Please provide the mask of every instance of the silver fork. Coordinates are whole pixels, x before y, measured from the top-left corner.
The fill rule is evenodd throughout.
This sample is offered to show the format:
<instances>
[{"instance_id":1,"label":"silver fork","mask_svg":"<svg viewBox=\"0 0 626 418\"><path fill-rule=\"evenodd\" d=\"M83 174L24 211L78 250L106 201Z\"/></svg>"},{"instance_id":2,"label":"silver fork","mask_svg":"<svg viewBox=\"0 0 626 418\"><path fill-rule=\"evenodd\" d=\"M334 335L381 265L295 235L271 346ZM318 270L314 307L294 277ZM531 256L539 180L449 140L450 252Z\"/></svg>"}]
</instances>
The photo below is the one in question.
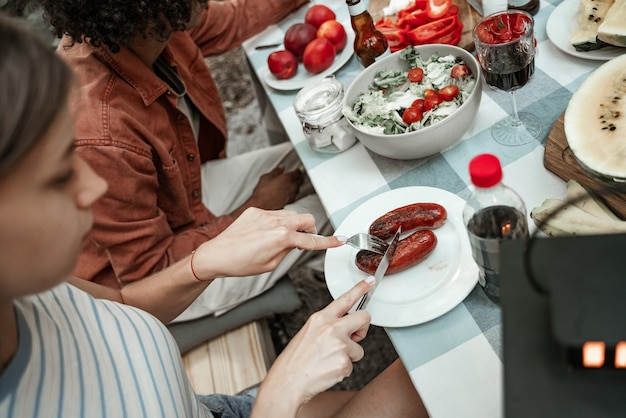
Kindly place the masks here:
<instances>
[{"instance_id":1,"label":"silver fork","mask_svg":"<svg viewBox=\"0 0 626 418\"><path fill-rule=\"evenodd\" d=\"M370 234L364 233L357 233L347 239L346 243L358 249L366 250L374 252L380 254L384 254L388 246L388 245L385 241L378 237Z\"/></svg>"}]
</instances>

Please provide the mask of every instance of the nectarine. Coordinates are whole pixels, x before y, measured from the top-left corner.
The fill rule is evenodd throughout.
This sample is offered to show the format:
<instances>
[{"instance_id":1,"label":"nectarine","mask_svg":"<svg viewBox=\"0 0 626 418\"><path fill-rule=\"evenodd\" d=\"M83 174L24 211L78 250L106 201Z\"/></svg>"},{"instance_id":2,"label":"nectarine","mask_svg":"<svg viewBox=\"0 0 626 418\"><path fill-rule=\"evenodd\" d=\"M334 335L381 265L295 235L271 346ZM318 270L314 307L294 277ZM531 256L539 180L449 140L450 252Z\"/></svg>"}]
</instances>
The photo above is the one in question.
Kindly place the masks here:
<instances>
[{"instance_id":1,"label":"nectarine","mask_svg":"<svg viewBox=\"0 0 626 418\"><path fill-rule=\"evenodd\" d=\"M271 73L278 79L288 79L293 77L297 72L298 66L298 62L294 54L287 50L279 50L271 53L268 57L268 67Z\"/></svg>"},{"instance_id":2,"label":"nectarine","mask_svg":"<svg viewBox=\"0 0 626 418\"><path fill-rule=\"evenodd\" d=\"M325 38L316 38L307 45L304 51L303 58L303 64L306 70L314 74L322 72L329 68L332 64L336 56L335 48L329 40Z\"/></svg>"},{"instance_id":3,"label":"nectarine","mask_svg":"<svg viewBox=\"0 0 626 418\"><path fill-rule=\"evenodd\" d=\"M336 16L334 12L328 7L324 5L320 4L317 4L310 6L305 15L305 22L311 24L317 28L324 22L330 20L335 20Z\"/></svg>"},{"instance_id":4,"label":"nectarine","mask_svg":"<svg viewBox=\"0 0 626 418\"><path fill-rule=\"evenodd\" d=\"M337 53L342 51L346 45L347 41L347 34L343 24L335 20L328 20L320 25L317 31L317 38L325 38L329 40L333 45Z\"/></svg>"},{"instance_id":5,"label":"nectarine","mask_svg":"<svg viewBox=\"0 0 626 418\"><path fill-rule=\"evenodd\" d=\"M288 28L284 37L284 45L285 49L293 53L298 60L302 60L304 50L308 44L317 37L317 29L313 25L306 23L295 23Z\"/></svg>"}]
</instances>

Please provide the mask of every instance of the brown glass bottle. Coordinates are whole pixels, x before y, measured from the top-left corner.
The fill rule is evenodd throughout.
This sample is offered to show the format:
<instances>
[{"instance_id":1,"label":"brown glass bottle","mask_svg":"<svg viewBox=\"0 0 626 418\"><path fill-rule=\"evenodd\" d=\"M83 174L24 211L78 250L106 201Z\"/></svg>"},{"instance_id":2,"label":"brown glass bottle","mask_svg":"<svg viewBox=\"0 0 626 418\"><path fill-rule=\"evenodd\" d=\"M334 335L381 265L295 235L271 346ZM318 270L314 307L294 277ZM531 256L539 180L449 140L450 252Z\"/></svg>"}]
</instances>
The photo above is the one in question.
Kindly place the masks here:
<instances>
[{"instance_id":1,"label":"brown glass bottle","mask_svg":"<svg viewBox=\"0 0 626 418\"><path fill-rule=\"evenodd\" d=\"M355 32L354 49L355 54L363 67L367 67L375 62L376 58L385 53L388 49L388 45L386 37L375 26L371 15L367 10L365 3L360 0L346 0L351 18L351 25Z\"/></svg>"},{"instance_id":2,"label":"brown glass bottle","mask_svg":"<svg viewBox=\"0 0 626 418\"><path fill-rule=\"evenodd\" d=\"M508 0L508 9L512 9L521 10L526 12L532 15L534 15L539 11L540 7L540 0Z\"/></svg>"}]
</instances>

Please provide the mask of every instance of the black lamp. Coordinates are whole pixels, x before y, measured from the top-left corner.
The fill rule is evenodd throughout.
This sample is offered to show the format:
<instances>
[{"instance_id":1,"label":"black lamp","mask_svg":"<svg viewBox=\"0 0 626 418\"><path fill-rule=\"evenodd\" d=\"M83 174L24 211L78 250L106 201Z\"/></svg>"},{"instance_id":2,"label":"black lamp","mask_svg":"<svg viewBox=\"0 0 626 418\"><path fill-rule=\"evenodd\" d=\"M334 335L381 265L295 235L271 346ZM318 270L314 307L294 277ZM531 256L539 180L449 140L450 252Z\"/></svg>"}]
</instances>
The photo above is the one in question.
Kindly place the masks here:
<instances>
[{"instance_id":1,"label":"black lamp","mask_svg":"<svg viewBox=\"0 0 626 418\"><path fill-rule=\"evenodd\" d=\"M503 320L504 387L505 412L507 418L610 417L626 416L626 234L544 238L505 241L501 247L501 301Z\"/></svg>"}]
</instances>

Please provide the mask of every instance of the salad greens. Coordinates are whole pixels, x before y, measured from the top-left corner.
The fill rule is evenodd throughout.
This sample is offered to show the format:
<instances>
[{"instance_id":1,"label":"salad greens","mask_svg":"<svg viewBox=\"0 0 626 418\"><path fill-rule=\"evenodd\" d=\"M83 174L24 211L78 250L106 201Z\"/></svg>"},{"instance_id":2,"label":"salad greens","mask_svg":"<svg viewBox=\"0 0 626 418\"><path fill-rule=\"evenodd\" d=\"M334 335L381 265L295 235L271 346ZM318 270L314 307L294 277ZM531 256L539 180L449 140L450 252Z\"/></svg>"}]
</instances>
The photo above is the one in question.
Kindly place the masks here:
<instances>
[{"instance_id":1,"label":"salad greens","mask_svg":"<svg viewBox=\"0 0 626 418\"><path fill-rule=\"evenodd\" d=\"M358 96L353 106L345 106L342 113L355 125L365 131L375 134L399 134L418 130L431 125L443 119L454 112L461 104L465 102L475 87L476 81L475 76L471 74L457 78L451 77L451 70L455 65L464 64L461 58L450 55L441 57L436 55L423 59L414 47L408 47L400 52L400 58L408 63L406 71L385 69L377 71L367 91ZM435 107L429 110L424 110L422 120L408 124L403 121L402 114L417 98L424 98L424 92L428 89L438 91L449 85L457 85L460 93L451 101L443 101ZM424 73L422 81L418 82L410 82L407 76L409 70L417 67L423 69Z\"/></svg>"}]
</instances>

